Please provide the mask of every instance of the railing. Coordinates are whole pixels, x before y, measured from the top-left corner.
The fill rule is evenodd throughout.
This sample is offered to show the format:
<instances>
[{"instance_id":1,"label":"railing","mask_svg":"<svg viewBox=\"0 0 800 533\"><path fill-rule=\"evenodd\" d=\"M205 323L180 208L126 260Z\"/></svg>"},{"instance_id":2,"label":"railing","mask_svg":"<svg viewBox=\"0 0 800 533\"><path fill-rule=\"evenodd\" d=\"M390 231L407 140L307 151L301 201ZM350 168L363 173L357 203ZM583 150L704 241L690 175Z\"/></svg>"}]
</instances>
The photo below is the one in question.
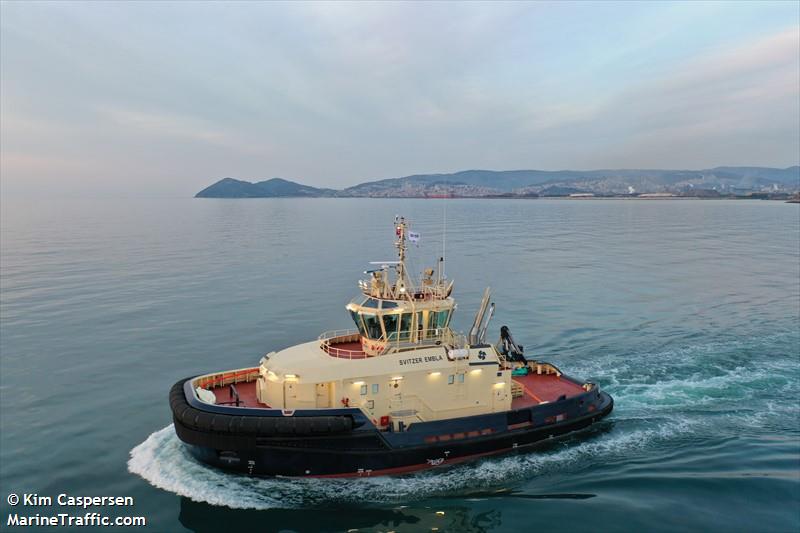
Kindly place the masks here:
<instances>
[{"instance_id":1,"label":"railing","mask_svg":"<svg viewBox=\"0 0 800 533\"><path fill-rule=\"evenodd\" d=\"M416 395L408 395L404 394L397 408L415 411L413 412L422 422L451 418L458 416L466 410L473 409L477 407L486 407L482 405L478 406L474 405L444 409L440 409L435 411L420 397Z\"/></svg>"},{"instance_id":2,"label":"railing","mask_svg":"<svg viewBox=\"0 0 800 533\"><path fill-rule=\"evenodd\" d=\"M362 349L355 350L336 347L336 344L360 342L360 333L358 330L348 329L346 330L336 330L325 332L318 337L321 342L320 348L333 357L349 359L362 359L368 356Z\"/></svg>"},{"instance_id":3,"label":"railing","mask_svg":"<svg viewBox=\"0 0 800 533\"><path fill-rule=\"evenodd\" d=\"M466 346L466 339L463 335L455 333L449 328L438 328L429 331L416 341L410 339L412 332L393 332L388 338L371 339L378 343L385 343L384 349L375 356L428 347L440 346L461 347ZM350 359L362 359L368 356L362 349L355 350L335 347L338 344L360 342L361 337L359 331L354 329L344 329L325 332L319 336L320 348L331 356Z\"/></svg>"},{"instance_id":4,"label":"railing","mask_svg":"<svg viewBox=\"0 0 800 533\"><path fill-rule=\"evenodd\" d=\"M383 353L394 353L413 349L417 349L426 347L443 346L457 348L466 346L466 337L453 331L449 328L437 328L426 332L426 334L419 334L417 341L411 339L411 332L392 333L389 337L388 343Z\"/></svg>"},{"instance_id":5,"label":"railing","mask_svg":"<svg viewBox=\"0 0 800 533\"><path fill-rule=\"evenodd\" d=\"M208 389L221 386L238 383L246 383L258 378L259 374L259 367L249 368L211 374L197 378L193 386Z\"/></svg>"},{"instance_id":6,"label":"railing","mask_svg":"<svg viewBox=\"0 0 800 533\"><path fill-rule=\"evenodd\" d=\"M359 287L366 296L381 298L387 298L395 300L411 300L422 301L434 299L444 299L448 297L452 291L454 283L453 281L432 281L429 285L424 282L420 285L406 285L402 292L396 290L393 284L386 282L377 285L373 285L373 279L358 280Z\"/></svg>"},{"instance_id":7,"label":"railing","mask_svg":"<svg viewBox=\"0 0 800 533\"><path fill-rule=\"evenodd\" d=\"M319 335L318 339L321 341L330 340L340 337L352 335L360 336L360 332L356 329L350 329L343 329L327 331Z\"/></svg>"},{"instance_id":8,"label":"railing","mask_svg":"<svg viewBox=\"0 0 800 533\"><path fill-rule=\"evenodd\" d=\"M403 395L400 407L407 409L412 409L417 417L423 422L435 420L437 418L433 411L422 398L415 395Z\"/></svg>"}]
</instances>

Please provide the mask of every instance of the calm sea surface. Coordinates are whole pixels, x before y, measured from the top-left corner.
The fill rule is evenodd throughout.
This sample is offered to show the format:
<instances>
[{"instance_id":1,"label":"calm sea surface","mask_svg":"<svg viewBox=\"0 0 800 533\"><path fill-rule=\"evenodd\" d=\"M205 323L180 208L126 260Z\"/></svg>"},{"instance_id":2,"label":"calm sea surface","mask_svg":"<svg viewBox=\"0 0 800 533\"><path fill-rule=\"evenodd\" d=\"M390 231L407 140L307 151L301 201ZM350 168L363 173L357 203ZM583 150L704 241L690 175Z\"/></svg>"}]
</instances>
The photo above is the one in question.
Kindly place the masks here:
<instances>
[{"instance_id":1,"label":"calm sea surface","mask_svg":"<svg viewBox=\"0 0 800 533\"><path fill-rule=\"evenodd\" d=\"M122 514L146 516L152 531L431 531L772 531L800 531L800 205L758 201L370 200L366 199L3 201L1 222L0 441L2 531L6 529L8 493L134 496L136 505ZM195 462L182 451L172 430L166 394L175 381L190 374L254 365L265 352L316 338L323 330L351 327L344 308L369 260L391 260L394 214L409 216L423 240L412 252L415 270L433 265L441 250L443 210L447 212L447 275L456 280L457 328L467 330L484 287L490 284L497 307L491 338L506 323L529 354L551 361L570 374L597 382L617 400L614 414L588 431L548 442L532 452L403 477L344 480L253 479L216 472ZM16 507L18 512L52 514L64 509Z\"/></svg>"}]
</instances>

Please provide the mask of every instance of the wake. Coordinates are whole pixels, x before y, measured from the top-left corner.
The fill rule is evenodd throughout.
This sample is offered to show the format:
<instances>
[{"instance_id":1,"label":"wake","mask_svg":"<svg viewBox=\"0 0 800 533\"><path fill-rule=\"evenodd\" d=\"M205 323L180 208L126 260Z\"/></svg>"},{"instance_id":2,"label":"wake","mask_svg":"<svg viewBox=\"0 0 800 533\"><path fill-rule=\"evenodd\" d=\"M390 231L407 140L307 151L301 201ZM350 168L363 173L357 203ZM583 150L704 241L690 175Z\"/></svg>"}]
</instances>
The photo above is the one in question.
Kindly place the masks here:
<instances>
[{"instance_id":1,"label":"wake","mask_svg":"<svg viewBox=\"0 0 800 533\"><path fill-rule=\"evenodd\" d=\"M646 448L652 441L666 439L689 430L689 424L681 423L617 433L599 433L580 443L570 444L579 434L562 437L546 444L551 449L488 459L449 468L435 469L407 476L339 479L254 478L225 472L203 465L190 456L175 434L172 424L154 433L131 451L127 469L156 487L200 502L239 509L255 509L294 508L335 504L385 504L414 501L434 497L450 497L505 487L533 476L573 468L588 461L623 457L634 450Z\"/></svg>"}]
</instances>

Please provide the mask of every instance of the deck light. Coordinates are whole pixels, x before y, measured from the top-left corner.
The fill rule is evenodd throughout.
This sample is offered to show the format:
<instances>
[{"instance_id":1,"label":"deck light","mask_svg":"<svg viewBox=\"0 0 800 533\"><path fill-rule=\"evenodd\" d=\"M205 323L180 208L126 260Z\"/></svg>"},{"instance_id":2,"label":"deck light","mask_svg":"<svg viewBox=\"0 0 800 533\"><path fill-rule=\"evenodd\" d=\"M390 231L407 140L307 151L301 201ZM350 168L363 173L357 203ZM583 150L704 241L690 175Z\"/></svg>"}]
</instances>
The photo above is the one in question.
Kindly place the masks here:
<instances>
[{"instance_id":1,"label":"deck light","mask_svg":"<svg viewBox=\"0 0 800 533\"><path fill-rule=\"evenodd\" d=\"M285 374L285 379L290 380L297 380L297 375L295 374Z\"/></svg>"},{"instance_id":2,"label":"deck light","mask_svg":"<svg viewBox=\"0 0 800 533\"><path fill-rule=\"evenodd\" d=\"M494 383L494 387L498 389L502 388L506 385L505 384L504 382Z\"/></svg>"},{"instance_id":3,"label":"deck light","mask_svg":"<svg viewBox=\"0 0 800 533\"><path fill-rule=\"evenodd\" d=\"M365 384L365 382L363 381L355 381L351 383L355 386L359 386Z\"/></svg>"},{"instance_id":4,"label":"deck light","mask_svg":"<svg viewBox=\"0 0 800 533\"><path fill-rule=\"evenodd\" d=\"M434 371L429 373L430 376L435 377L441 375L441 372L437 371Z\"/></svg>"},{"instance_id":5,"label":"deck light","mask_svg":"<svg viewBox=\"0 0 800 533\"><path fill-rule=\"evenodd\" d=\"M471 369L471 374L478 374L482 372L482 369L473 369L472 371Z\"/></svg>"},{"instance_id":6,"label":"deck light","mask_svg":"<svg viewBox=\"0 0 800 533\"><path fill-rule=\"evenodd\" d=\"M391 378L392 381L398 381L403 379L403 376L396 376Z\"/></svg>"}]
</instances>

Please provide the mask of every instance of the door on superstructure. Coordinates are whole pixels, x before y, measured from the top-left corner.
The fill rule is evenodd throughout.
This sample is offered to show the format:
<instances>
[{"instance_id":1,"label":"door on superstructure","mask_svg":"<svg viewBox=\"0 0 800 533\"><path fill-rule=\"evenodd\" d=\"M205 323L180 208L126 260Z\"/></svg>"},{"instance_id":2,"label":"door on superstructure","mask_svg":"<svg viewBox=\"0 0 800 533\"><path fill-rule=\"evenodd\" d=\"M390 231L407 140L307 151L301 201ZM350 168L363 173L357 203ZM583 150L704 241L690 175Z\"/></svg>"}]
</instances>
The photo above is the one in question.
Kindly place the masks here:
<instances>
[{"instance_id":1,"label":"door on superstructure","mask_svg":"<svg viewBox=\"0 0 800 533\"><path fill-rule=\"evenodd\" d=\"M327 408L331 407L330 396L330 388L329 383L316 383L316 407L321 408Z\"/></svg>"},{"instance_id":2,"label":"door on superstructure","mask_svg":"<svg viewBox=\"0 0 800 533\"><path fill-rule=\"evenodd\" d=\"M510 407L508 399L508 395L507 386L503 385L501 388L495 385L493 389L493 411L496 412L501 411L508 410Z\"/></svg>"},{"instance_id":3,"label":"door on superstructure","mask_svg":"<svg viewBox=\"0 0 800 533\"><path fill-rule=\"evenodd\" d=\"M388 392L387 392L389 404L389 409L390 413L398 413L404 411L406 407L403 400L402 391L402 378L398 379L391 379L388 384Z\"/></svg>"},{"instance_id":4,"label":"door on superstructure","mask_svg":"<svg viewBox=\"0 0 800 533\"><path fill-rule=\"evenodd\" d=\"M391 379L389 384L390 390L389 392L394 400L402 400L402 376L398 379L394 379L396 378Z\"/></svg>"}]
</instances>

